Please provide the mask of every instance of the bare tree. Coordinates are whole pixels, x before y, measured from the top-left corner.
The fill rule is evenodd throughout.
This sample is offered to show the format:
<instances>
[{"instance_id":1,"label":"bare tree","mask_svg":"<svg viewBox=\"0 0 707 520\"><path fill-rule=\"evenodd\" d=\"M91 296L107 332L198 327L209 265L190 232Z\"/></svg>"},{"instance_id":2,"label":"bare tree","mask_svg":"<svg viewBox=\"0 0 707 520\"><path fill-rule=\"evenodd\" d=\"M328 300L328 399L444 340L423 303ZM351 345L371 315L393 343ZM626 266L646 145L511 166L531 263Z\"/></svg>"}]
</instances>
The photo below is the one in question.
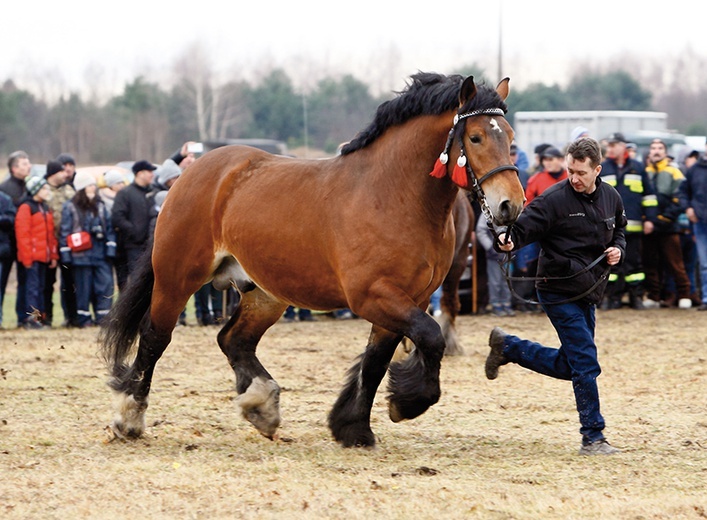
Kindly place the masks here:
<instances>
[{"instance_id":1,"label":"bare tree","mask_svg":"<svg viewBox=\"0 0 707 520\"><path fill-rule=\"evenodd\" d=\"M228 75L215 72L208 51L199 43L192 43L175 63L174 70L179 98L186 102L196 124L198 138L203 141L218 140L237 134L238 126L243 126L249 117L245 98L246 84L226 77Z\"/></svg>"}]
</instances>

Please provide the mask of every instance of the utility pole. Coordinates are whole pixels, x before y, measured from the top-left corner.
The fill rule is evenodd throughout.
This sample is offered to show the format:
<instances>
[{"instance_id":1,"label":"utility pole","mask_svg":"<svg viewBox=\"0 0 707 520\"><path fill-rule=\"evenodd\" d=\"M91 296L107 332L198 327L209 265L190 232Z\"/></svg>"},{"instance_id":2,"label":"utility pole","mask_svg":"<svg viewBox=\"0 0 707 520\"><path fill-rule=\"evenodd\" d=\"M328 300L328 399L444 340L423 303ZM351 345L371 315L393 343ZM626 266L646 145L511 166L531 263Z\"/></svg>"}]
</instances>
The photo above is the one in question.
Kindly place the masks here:
<instances>
[{"instance_id":1,"label":"utility pole","mask_svg":"<svg viewBox=\"0 0 707 520\"><path fill-rule=\"evenodd\" d=\"M499 80L503 79L503 65L502 61L503 49L503 37L502 39L503 31L503 0L499 0L499 23L498 32L499 36L498 45L498 74L497 79Z\"/></svg>"}]
</instances>

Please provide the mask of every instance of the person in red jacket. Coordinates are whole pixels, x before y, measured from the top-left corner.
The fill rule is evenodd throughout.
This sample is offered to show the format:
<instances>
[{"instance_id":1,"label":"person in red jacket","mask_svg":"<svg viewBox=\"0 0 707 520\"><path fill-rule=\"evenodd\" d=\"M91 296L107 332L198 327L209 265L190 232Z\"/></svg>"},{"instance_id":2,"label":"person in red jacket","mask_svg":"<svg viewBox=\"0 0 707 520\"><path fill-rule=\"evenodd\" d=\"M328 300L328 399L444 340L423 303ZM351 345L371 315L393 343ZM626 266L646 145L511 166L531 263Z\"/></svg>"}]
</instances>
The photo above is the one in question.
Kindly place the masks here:
<instances>
[{"instance_id":1,"label":"person in red jacket","mask_svg":"<svg viewBox=\"0 0 707 520\"><path fill-rule=\"evenodd\" d=\"M51 197L51 191L44 177L31 176L26 179L26 189L29 195L19 206L15 221L15 229L18 260L26 269L26 277L25 296L26 306L25 313L18 326L28 329L43 329L42 319L45 310L43 294L47 267L55 268L58 260L58 244L54 231L53 216L46 203Z\"/></svg>"},{"instance_id":2,"label":"person in red jacket","mask_svg":"<svg viewBox=\"0 0 707 520\"><path fill-rule=\"evenodd\" d=\"M528 185L526 189L526 206L535 198L551 186L569 177L565 165L565 159L561 151L554 146L550 146L541 151L541 160L542 170L533 175L528 181Z\"/></svg>"}]
</instances>

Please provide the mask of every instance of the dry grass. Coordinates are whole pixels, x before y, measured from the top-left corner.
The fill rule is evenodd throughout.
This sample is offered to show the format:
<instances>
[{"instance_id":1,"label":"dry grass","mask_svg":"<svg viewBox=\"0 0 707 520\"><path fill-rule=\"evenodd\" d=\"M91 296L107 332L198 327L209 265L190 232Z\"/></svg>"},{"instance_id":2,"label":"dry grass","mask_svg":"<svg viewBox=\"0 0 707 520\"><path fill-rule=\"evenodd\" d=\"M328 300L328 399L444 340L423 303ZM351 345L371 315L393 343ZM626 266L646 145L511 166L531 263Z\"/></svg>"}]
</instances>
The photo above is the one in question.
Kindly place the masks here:
<instances>
[{"instance_id":1,"label":"dry grass","mask_svg":"<svg viewBox=\"0 0 707 520\"><path fill-rule=\"evenodd\" d=\"M461 317L458 327L468 355L444 360L442 401L416 420L394 425L388 420L385 398L381 390L373 409L372 426L380 441L374 450L343 449L332 441L325 421L352 360L363 350L369 330L362 320L275 325L266 335L259 350L261 360L282 386L283 423L276 442L263 438L239 416L234 404L233 375L216 344L214 328L178 328L173 342L156 368L146 435L136 442L107 442L111 411L105 371L96 354L95 331L0 331L0 517L7 518L364 518L597 518L707 518L707 315L693 311L664 310L639 312L626 310L599 313L598 340L603 370L600 385L608 438L625 452L611 458L582 458L576 455L580 438L570 383L542 377L515 366L502 367L499 379L490 383L482 375L487 334L494 324L553 345L557 339L545 317L521 316L515 318Z\"/></svg>"}]
</instances>

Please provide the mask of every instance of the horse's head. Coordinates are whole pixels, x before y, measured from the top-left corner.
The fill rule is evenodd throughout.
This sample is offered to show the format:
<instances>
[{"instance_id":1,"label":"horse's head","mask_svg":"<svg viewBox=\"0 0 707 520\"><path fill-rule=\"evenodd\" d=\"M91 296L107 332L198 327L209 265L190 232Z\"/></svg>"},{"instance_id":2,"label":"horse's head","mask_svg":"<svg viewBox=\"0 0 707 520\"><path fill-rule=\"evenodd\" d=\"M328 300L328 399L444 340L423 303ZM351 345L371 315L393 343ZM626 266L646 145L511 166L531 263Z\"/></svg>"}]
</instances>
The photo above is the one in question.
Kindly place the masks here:
<instances>
[{"instance_id":1,"label":"horse's head","mask_svg":"<svg viewBox=\"0 0 707 520\"><path fill-rule=\"evenodd\" d=\"M495 90L483 85L478 89L471 76L464 80L459 93L459 107L444 151L440 158L443 168L436 168L431 175L438 176L446 175L448 169L446 163L450 157L457 157L451 176L452 181L460 187L469 190L479 201L486 218L496 226L507 226L514 222L523 208L525 199L524 191L518 177L518 170L510 159L510 146L515 133L505 118L506 106L504 102L509 93L508 78L501 81Z\"/></svg>"}]
</instances>

